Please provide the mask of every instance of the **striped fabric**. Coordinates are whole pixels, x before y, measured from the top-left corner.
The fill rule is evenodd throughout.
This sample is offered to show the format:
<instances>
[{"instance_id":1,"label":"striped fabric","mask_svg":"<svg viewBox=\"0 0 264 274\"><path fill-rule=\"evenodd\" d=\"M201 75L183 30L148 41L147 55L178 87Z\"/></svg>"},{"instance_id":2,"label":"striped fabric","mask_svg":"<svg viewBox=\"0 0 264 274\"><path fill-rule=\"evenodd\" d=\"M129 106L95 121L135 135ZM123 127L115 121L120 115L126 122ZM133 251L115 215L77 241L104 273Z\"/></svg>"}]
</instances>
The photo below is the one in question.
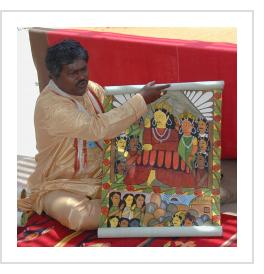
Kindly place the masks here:
<instances>
[{"instance_id":1,"label":"striped fabric","mask_svg":"<svg viewBox=\"0 0 264 274\"><path fill-rule=\"evenodd\" d=\"M20 247L237 247L237 217L229 214L222 214L221 219L222 219L223 233L223 237L165 237L155 238L151 237L137 238L102 238L98 239L96 230L91 231L77 232L70 230L63 226L53 219L44 214L40 215L34 214L30 218L25 226L18 228L17 239L17 246Z\"/></svg>"},{"instance_id":2,"label":"striped fabric","mask_svg":"<svg viewBox=\"0 0 264 274\"><path fill-rule=\"evenodd\" d=\"M34 172L36 165L35 159L32 157L27 156L17 155L17 196L18 198L24 195L25 194L21 191L25 190L28 194L29 191L27 187L27 180L32 173Z\"/></svg>"}]
</instances>

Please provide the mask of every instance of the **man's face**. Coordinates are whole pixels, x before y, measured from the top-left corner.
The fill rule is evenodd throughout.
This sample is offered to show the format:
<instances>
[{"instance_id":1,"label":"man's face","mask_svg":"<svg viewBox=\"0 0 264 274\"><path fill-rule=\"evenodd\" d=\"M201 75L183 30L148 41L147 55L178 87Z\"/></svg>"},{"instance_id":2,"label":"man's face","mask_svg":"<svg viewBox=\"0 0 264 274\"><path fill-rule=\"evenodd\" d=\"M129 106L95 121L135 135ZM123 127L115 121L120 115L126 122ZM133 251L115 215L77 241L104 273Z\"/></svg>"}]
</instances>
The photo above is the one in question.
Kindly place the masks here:
<instances>
[{"instance_id":1,"label":"man's face","mask_svg":"<svg viewBox=\"0 0 264 274\"><path fill-rule=\"evenodd\" d=\"M88 82L88 71L87 64L84 60L78 59L71 64L64 65L62 66L62 70L59 77L57 78L52 78L58 87L65 92L72 95L79 96L83 96L86 91L87 86Z\"/></svg>"}]
</instances>

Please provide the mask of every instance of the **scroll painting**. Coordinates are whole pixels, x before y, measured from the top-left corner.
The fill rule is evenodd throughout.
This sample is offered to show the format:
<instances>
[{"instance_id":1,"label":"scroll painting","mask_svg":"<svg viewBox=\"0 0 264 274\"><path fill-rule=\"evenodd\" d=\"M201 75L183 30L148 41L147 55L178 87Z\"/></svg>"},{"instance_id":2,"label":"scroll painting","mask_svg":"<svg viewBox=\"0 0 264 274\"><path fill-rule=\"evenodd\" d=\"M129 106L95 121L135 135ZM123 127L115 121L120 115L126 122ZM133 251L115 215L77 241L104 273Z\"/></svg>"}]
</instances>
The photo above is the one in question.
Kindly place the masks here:
<instances>
[{"instance_id":1,"label":"scroll painting","mask_svg":"<svg viewBox=\"0 0 264 274\"><path fill-rule=\"evenodd\" d=\"M220 189L221 167L220 163L221 147L221 110L223 81L216 82L200 82L171 84L164 96L148 106L148 112L113 140L104 141L105 155L103 162L102 197L100 224L97 237L130 237L193 236L219 236L222 232L220 216ZM143 86L114 86L106 88L105 106L107 111L120 106L140 90Z\"/></svg>"}]
</instances>

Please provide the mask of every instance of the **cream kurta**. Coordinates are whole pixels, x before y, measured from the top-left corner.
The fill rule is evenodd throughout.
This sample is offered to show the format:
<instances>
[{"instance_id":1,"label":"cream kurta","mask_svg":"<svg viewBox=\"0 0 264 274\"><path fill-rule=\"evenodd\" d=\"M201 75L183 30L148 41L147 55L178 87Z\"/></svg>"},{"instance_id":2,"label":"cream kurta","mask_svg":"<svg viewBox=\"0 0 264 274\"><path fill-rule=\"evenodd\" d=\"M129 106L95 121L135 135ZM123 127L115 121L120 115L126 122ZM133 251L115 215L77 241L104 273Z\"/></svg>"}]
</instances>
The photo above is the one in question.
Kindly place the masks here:
<instances>
[{"instance_id":1,"label":"cream kurta","mask_svg":"<svg viewBox=\"0 0 264 274\"><path fill-rule=\"evenodd\" d=\"M142 96L138 94L133 97L122 106L105 113L96 113L94 106L88 93L92 91L102 103L104 96L104 90L100 86L93 82L89 81L87 93L82 96L70 96L84 106L86 112L79 111L74 101L69 98L59 95L54 90L59 88L50 82L40 94L36 104L35 113L35 125L37 149L39 153L35 157L37 164L36 170L28 180L28 185L31 191L30 197L23 200L18 200L18 208L24 211L29 211L33 210L40 214L43 210L43 195L55 190L64 190L77 194L84 194L88 196L92 199L100 198L101 182L101 170L103 155L103 151L97 146L91 147L87 147L87 153L85 154L87 165L76 172L76 149L75 142L78 138L89 141L98 141L115 137L137 120L147 111L147 106Z\"/></svg>"}]
</instances>

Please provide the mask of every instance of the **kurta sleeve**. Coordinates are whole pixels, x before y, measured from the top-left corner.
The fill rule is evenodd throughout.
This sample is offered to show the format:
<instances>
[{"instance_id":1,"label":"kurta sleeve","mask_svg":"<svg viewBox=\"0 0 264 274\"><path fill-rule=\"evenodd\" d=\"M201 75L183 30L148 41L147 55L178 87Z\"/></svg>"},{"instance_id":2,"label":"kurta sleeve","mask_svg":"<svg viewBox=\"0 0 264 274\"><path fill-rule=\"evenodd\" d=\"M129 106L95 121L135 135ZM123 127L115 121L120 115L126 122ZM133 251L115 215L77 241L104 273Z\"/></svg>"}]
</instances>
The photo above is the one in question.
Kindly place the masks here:
<instances>
[{"instance_id":1,"label":"kurta sleeve","mask_svg":"<svg viewBox=\"0 0 264 274\"><path fill-rule=\"evenodd\" d=\"M90 91L91 89L96 95L100 102L103 104L103 103L105 96L105 90L97 83L90 81L89 82L88 86Z\"/></svg>"},{"instance_id":2,"label":"kurta sleeve","mask_svg":"<svg viewBox=\"0 0 264 274\"><path fill-rule=\"evenodd\" d=\"M125 103L125 104L106 113L92 114L84 112L80 112L72 102L68 100L64 100L63 103L56 103L49 107L49 110L46 112L47 116L44 127L45 127L49 135L56 136L78 138L95 141L105 139L110 139L115 137L139 119L147 110L147 106L141 94L137 94Z\"/></svg>"}]
</instances>

